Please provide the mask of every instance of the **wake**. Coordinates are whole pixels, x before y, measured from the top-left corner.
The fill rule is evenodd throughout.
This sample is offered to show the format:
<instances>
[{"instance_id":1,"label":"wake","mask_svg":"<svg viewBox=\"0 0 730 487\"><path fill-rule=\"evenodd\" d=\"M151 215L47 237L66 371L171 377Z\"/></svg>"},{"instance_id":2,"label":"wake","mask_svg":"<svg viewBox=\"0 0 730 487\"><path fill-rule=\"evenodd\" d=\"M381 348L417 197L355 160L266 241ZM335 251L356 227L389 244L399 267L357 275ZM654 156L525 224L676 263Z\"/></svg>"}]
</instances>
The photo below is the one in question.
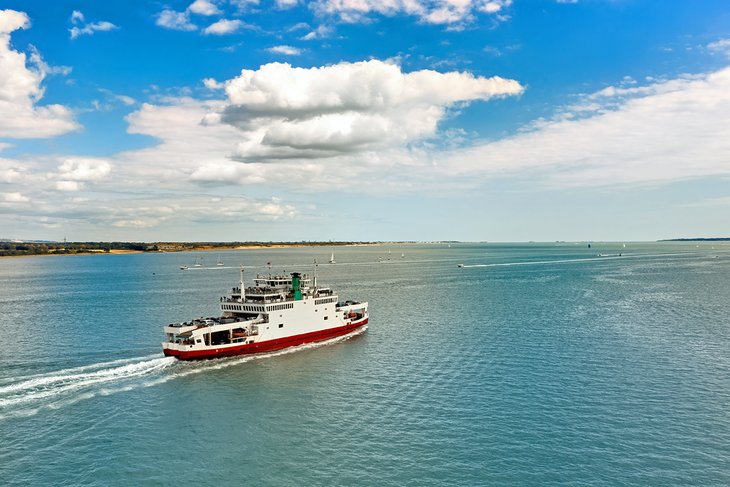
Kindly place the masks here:
<instances>
[{"instance_id":1,"label":"wake","mask_svg":"<svg viewBox=\"0 0 730 487\"><path fill-rule=\"evenodd\" d=\"M694 253L686 252L678 253L646 254L605 254L595 257L586 257L562 259L535 261L526 261L480 264L464 264L460 267L467 268L500 267L520 266L579 263L600 261L613 260L620 260L644 258L665 257L694 255Z\"/></svg>"},{"instance_id":2,"label":"wake","mask_svg":"<svg viewBox=\"0 0 730 487\"><path fill-rule=\"evenodd\" d=\"M130 359L128 363L109 365L115 362L94 364L88 366L61 370L43 375L32 376L11 384L0 387L0 420L10 416L24 416L36 414L40 408L57 408L60 404L71 403L81 399L94 396L101 391L103 386L107 384L127 383L138 378L158 374L164 369L173 365L175 358L159 356L155 358L141 357L137 359Z\"/></svg>"},{"instance_id":3,"label":"wake","mask_svg":"<svg viewBox=\"0 0 730 487\"><path fill-rule=\"evenodd\" d=\"M0 386L0 422L9 418L33 416L44 410L51 410L63 408L83 400L154 386L195 374L204 373L246 363L251 361L266 359L341 342L363 333L367 330L367 325L343 336L320 342L306 344L277 351L258 354L196 362L181 362L172 357L162 357L156 355L103 362L41 374L30 375L18 378L14 382Z\"/></svg>"}]
</instances>

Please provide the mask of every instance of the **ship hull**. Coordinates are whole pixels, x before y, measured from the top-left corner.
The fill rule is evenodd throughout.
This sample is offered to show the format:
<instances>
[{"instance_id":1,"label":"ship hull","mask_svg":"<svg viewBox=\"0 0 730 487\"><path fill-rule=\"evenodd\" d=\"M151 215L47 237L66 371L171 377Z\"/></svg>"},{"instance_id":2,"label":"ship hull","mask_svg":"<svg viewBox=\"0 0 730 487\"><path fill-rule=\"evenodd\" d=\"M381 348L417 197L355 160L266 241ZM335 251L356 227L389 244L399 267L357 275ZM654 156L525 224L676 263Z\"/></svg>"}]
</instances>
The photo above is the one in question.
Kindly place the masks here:
<instances>
[{"instance_id":1,"label":"ship hull","mask_svg":"<svg viewBox=\"0 0 730 487\"><path fill-rule=\"evenodd\" d=\"M368 323L368 317L361 320L342 326L292 336L233 346L202 349L180 350L169 348L163 348L164 355L173 356L181 360L201 360L269 352L304 344L326 340L345 335L360 328Z\"/></svg>"}]
</instances>

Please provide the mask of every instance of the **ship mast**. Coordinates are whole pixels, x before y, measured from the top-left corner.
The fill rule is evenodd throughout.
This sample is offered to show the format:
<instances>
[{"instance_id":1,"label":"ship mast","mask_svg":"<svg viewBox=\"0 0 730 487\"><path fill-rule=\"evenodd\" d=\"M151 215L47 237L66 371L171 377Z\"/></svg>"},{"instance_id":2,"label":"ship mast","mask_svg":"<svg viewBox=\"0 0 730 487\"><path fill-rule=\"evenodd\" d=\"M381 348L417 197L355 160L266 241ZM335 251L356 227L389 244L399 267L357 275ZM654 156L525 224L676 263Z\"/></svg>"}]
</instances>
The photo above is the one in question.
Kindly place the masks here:
<instances>
[{"instance_id":1,"label":"ship mast","mask_svg":"<svg viewBox=\"0 0 730 487\"><path fill-rule=\"evenodd\" d=\"M316 275L317 264L316 259L314 259L313 266L313 288L316 293L317 285L317 273Z\"/></svg>"},{"instance_id":2,"label":"ship mast","mask_svg":"<svg viewBox=\"0 0 730 487\"><path fill-rule=\"evenodd\" d=\"M245 300L245 295L244 274L244 268L241 264L240 273L240 301L242 304Z\"/></svg>"}]
</instances>

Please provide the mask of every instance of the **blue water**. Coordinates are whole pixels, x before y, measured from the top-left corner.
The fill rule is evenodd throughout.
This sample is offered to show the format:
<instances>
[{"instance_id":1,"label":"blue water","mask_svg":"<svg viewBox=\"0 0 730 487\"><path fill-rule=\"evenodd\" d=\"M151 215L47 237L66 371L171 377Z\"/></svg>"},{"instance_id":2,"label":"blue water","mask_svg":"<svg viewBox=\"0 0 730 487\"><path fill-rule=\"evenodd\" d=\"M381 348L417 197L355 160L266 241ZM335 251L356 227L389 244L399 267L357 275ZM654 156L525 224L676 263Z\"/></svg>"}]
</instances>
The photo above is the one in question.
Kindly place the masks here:
<instances>
[{"instance_id":1,"label":"blue water","mask_svg":"<svg viewBox=\"0 0 730 487\"><path fill-rule=\"evenodd\" d=\"M318 346L262 356L191 363L177 362L160 354L161 327L169 322L216 314L218 298L237 282L239 262L248 266L249 279L270 260L277 271L308 270L296 265L327 261L332 248L227 251L221 255L227 268L179 270L202 255L213 266L219 253L134 254L0 259L0 482L4 485L462 485L730 485L730 246L721 244L594 244L505 244L418 245L335 248L337 264L318 266L319 281L334 286L342 298L370 301L370 327L363 333Z\"/></svg>"}]
</instances>

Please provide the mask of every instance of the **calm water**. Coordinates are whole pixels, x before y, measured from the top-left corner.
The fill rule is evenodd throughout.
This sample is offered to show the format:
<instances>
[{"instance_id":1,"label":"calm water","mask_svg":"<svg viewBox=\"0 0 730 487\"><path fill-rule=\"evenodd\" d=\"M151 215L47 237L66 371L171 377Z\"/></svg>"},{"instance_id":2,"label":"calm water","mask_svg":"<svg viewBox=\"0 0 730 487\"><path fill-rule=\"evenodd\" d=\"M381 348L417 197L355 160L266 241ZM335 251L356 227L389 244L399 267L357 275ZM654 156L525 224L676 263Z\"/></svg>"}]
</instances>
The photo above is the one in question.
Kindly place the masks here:
<instances>
[{"instance_id":1,"label":"calm water","mask_svg":"<svg viewBox=\"0 0 730 487\"><path fill-rule=\"evenodd\" d=\"M277 270L303 270L295 265L328 260L331 248L223 251L224 269L180 271L198 256L214 268L219 253L148 254L0 259L0 482L4 485L393 485L730 485L730 246L719 244L596 244L591 248L570 244L391 246L390 262L387 247L335 248L337 265L319 265L319 280L336 288L343 299L369 300L371 317L367 332L322 346L306 346L295 352L194 363L177 362L160 354L163 324L217 312L217 300L238 280L237 264L250 265L249 278L271 260Z\"/></svg>"}]
</instances>

